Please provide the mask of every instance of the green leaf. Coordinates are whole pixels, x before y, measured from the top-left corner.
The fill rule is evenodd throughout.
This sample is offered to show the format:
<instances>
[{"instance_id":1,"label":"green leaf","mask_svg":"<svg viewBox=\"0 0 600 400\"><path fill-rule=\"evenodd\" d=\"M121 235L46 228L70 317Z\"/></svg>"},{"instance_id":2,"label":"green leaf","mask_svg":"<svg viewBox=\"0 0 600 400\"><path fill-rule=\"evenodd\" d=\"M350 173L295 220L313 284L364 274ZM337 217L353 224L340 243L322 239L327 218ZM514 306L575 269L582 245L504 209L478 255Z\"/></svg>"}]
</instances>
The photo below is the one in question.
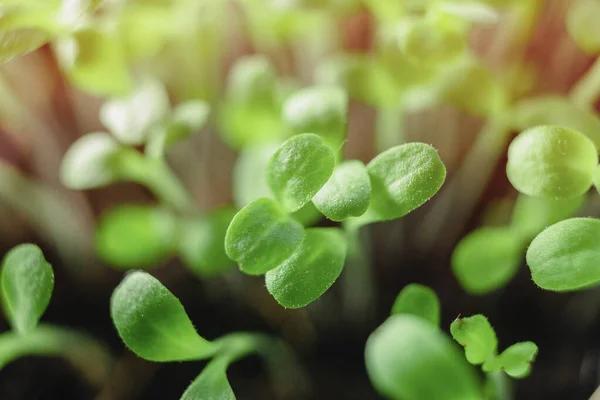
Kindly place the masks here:
<instances>
[{"instance_id":1,"label":"green leaf","mask_svg":"<svg viewBox=\"0 0 600 400\"><path fill-rule=\"evenodd\" d=\"M304 227L287 214L275 201L263 198L253 201L237 213L228 228L225 238L225 249L228 256L239 264L240 269L247 274L256 275L262 274L278 266L292 255L300 246L304 238Z\"/></svg>"},{"instance_id":2,"label":"green leaf","mask_svg":"<svg viewBox=\"0 0 600 400\"><path fill-rule=\"evenodd\" d=\"M198 335L179 300L155 278L146 272L136 271L127 275L115 290L110 303L112 320L121 338L127 347L141 358L151 361L160 362L207 359L214 353L214 345Z\"/></svg>"},{"instance_id":3,"label":"green leaf","mask_svg":"<svg viewBox=\"0 0 600 400\"><path fill-rule=\"evenodd\" d=\"M396 298L392 307L391 314L412 314L432 323L435 326L439 328L441 316L439 299L434 291L429 287L418 284L409 284L403 288Z\"/></svg>"},{"instance_id":4,"label":"green leaf","mask_svg":"<svg viewBox=\"0 0 600 400\"><path fill-rule=\"evenodd\" d=\"M299 210L291 214L292 217L306 227L310 227L310 226L314 225L322 219L323 215L314 205L311 201L305 205Z\"/></svg>"},{"instance_id":5,"label":"green leaf","mask_svg":"<svg viewBox=\"0 0 600 400\"><path fill-rule=\"evenodd\" d=\"M597 151L593 142L581 133L567 128L556 126L540 126L524 131L513 140L508 151L507 176L514 187L520 192L533 197L545 197L557 199L566 199L579 196L587 192L592 184L593 174L598 163Z\"/></svg>"},{"instance_id":6,"label":"green leaf","mask_svg":"<svg viewBox=\"0 0 600 400\"><path fill-rule=\"evenodd\" d=\"M278 267L268 272L265 277L267 290L271 293L278 303L287 308L301 308L316 300L331 287L340 274L343 268L346 254L346 240L339 230L335 228L314 228L305 230L305 237L301 246L290 258L286 260Z\"/></svg>"},{"instance_id":7,"label":"green leaf","mask_svg":"<svg viewBox=\"0 0 600 400\"><path fill-rule=\"evenodd\" d=\"M205 125L208 120L210 109L208 103L202 100L190 100L176 106L173 111L173 116L172 116L174 123L186 128L190 132L194 132L200 130Z\"/></svg>"},{"instance_id":8,"label":"green leaf","mask_svg":"<svg viewBox=\"0 0 600 400\"><path fill-rule=\"evenodd\" d=\"M201 373L186 390L180 400L199 400L203 399L218 400L237 400L227 378L226 371L229 365L226 359L215 359L208 363Z\"/></svg>"},{"instance_id":9,"label":"green leaf","mask_svg":"<svg viewBox=\"0 0 600 400\"><path fill-rule=\"evenodd\" d=\"M531 271L533 281L541 288L554 291L569 291L581 289L598 284L600 280L600 268L598 268L598 260L600 256L600 220L589 218L572 218L557 223L546 229L533 240L527 251L526 259Z\"/></svg>"},{"instance_id":10,"label":"green leaf","mask_svg":"<svg viewBox=\"0 0 600 400\"><path fill-rule=\"evenodd\" d=\"M591 110L580 107L571 101L568 97L556 96L543 96L524 100L516 104L510 121L516 129L520 131L542 125L552 125L563 126L580 132L584 134L593 141L597 148L600 148L600 118Z\"/></svg>"},{"instance_id":11,"label":"green leaf","mask_svg":"<svg viewBox=\"0 0 600 400\"><path fill-rule=\"evenodd\" d=\"M33 51L41 47L51 39L51 34L43 30L30 27L21 27L23 28L5 30L3 29L0 30L0 64L9 61L15 57L20 56Z\"/></svg>"},{"instance_id":12,"label":"green leaf","mask_svg":"<svg viewBox=\"0 0 600 400\"><path fill-rule=\"evenodd\" d=\"M150 79L145 79L128 97L110 100L104 103L100 111L100 120L119 141L128 145L139 145L145 143L154 127L165 120L170 108L167 94L164 87L160 82Z\"/></svg>"},{"instance_id":13,"label":"green leaf","mask_svg":"<svg viewBox=\"0 0 600 400\"><path fill-rule=\"evenodd\" d=\"M58 39L53 43L57 58L64 74L71 83L86 91L96 95L123 95L129 92L133 86L132 80L127 66L124 45L117 33L113 30L99 27L85 27L74 32L72 36Z\"/></svg>"},{"instance_id":14,"label":"green leaf","mask_svg":"<svg viewBox=\"0 0 600 400\"><path fill-rule=\"evenodd\" d=\"M516 343L505 350L499 355L486 362L483 366L483 370L486 372L493 372L501 370L510 376L518 379L523 378L529 375L532 365L538 353L538 348L536 344L528 341Z\"/></svg>"},{"instance_id":15,"label":"green leaf","mask_svg":"<svg viewBox=\"0 0 600 400\"><path fill-rule=\"evenodd\" d=\"M270 106L274 99L276 83L276 73L270 62L264 55L257 54L238 58L228 76L227 91L226 90L227 99L235 103L253 104L263 106Z\"/></svg>"},{"instance_id":16,"label":"green leaf","mask_svg":"<svg viewBox=\"0 0 600 400\"><path fill-rule=\"evenodd\" d=\"M367 210L370 204L371 190L370 179L364 164L356 160L346 161L336 166L333 173L327 182L312 199L312 201L316 208L328 218L334 221L342 221L350 217L357 217L363 215Z\"/></svg>"},{"instance_id":17,"label":"green leaf","mask_svg":"<svg viewBox=\"0 0 600 400\"><path fill-rule=\"evenodd\" d=\"M370 336L366 345L365 355L367 371L372 383L379 393L387 398L401 400L429 400L433 399L456 400L472 400L481 399L479 383L474 369L466 361L464 357L449 338L436 327L421 318L410 315L392 315Z\"/></svg>"},{"instance_id":18,"label":"green leaf","mask_svg":"<svg viewBox=\"0 0 600 400\"><path fill-rule=\"evenodd\" d=\"M287 209L292 212L298 210L308 203L326 183L332 174L335 166L335 156L322 138L314 134L303 134L295 136L283 143L279 149L272 156L267 169L267 181L277 200Z\"/></svg>"},{"instance_id":19,"label":"green leaf","mask_svg":"<svg viewBox=\"0 0 600 400\"><path fill-rule=\"evenodd\" d=\"M47 263L41 250L33 244L23 244L15 247L7 253L3 260L0 281L2 292L2 302L5 314L13 329L20 333L26 333L33 330L49 304L54 285L54 275L51 265Z\"/></svg>"},{"instance_id":20,"label":"green leaf","mask_svg":"<svg viewBox=\"0 0 600 400\"><path fill-rule=\"evenodd\" d=\"M233 104L225 103L219 110L219 121L220 131L225 142L236 149L242 149L249 146L253 146L282 139L286 129L282 120L278 109L271 107L264 107L259 105Z\"/></svg>"},{"instance_id":21,"label":"green leaf","mask_svg":"<svg viewBox=\"0 0 600 400\"><path fill-rule=\"evenodd\" d=\"M450 327L450 331L454 339L464 347L466 358L470 363L475 365L484 363L496 355L498 341L494 330L485 316L480 314L469 317L463 318L458 318L453 321Z\"/></svg>"},{"instance_id":22,"label":"green leaf","mask_svg":"<svg viewBox=\"0 0 600 400\"><path fill-rule=\"evenodd\" d=\"M244 147L239 155L233 170L233 191L234 203L240 208L257 199L262 198L274 198L274 197L268 185L266 172L270 159L273 154L280 146L280 142L266 142L259 145Z\"/></svg>"},{"instance_id":23,"label":"green leaf","mask_svg":"<svg viewBox=\"0 0 600 400\"><path fill-rule=\"evenodd\" d=\"M431 146L423 143L408 143L387 150L377 156L367 165L372 187L371 204L372 209L377 213L382 220L389 220L402 217L425 203L437 192L445 181L446 169L435 149Z\"/></svg>"},{"instance_id":24,"label":"green leaf","mask_svg":"<svg viewBox=\"0 0 600 400\"><path fill-rule=\"evenodd\" d=\"M74 190L83 190L101 187L105 186L118 180L118 173L112 165L112 161L118 156L121 148L119 144L109 134L97 132L85 135L72 144L64 156L61 164L60 173L60 179L62 184L68 188Z\"/></svg>"},{"instance_id":25,"label":"green leaf","mask_svg":"<svg viewBox=\"0 0 600 400\"><path fill-rule=\"evenodd\" d=\"M524 195L519 195L514 208L511 221L511 227L530 240L544 229L549 226L562 220L573 216L583 205L585 200L585 196L581 196L570 199L560 200L544 198L537 198Z\"/></svg>"},{"instance_id":26,"label":"green leaf","mask_svg":"<svg viewBox=\"0 0 600 400\"><path fill-rule=\"evenodd\" d=\"M504 286L513 278L522 262L525 246L518 234L509 228L499 227L482 227L470 233L461 240L455 249L452 256L452 271L464 290L471 294L477 295L489 293Z\"/></svg>"},{"instance_id":27,"label":"green leaf","mask_svg":"<svg viewBox=\"0 0 600 400\"><path fill-rule=\"evenodd\" d=\"M101 259L111 265L120 269L145 268L155 266L174 254L177 243L177 223L174 215L168 210L152 206L133 205L129 204L115 207L102 216L96 231L95 246L97 252Z\"/></svg>"},{"instance_id":28,"label":"green leaf","mask_svg":"<svg viewBox=\"0 0 600 400\"><path fill-rule=\"evenodd\" d=\"M181 222L183 223L181 238L179 245L179 250L185 265L198 275L202 277L209 276L213 276L227 269L233 265L232 262L225 252L224 243L227 230L229 225L237 211L232 206L224 206L216 209L205 215L187 220Z\"/></svg>"},{"instance_id":29,"label":"green leaf","mask_svg":"<svg viewBox=\"0 0 600 400\"><path fill-rule=\"evenodd\" d=\"M600 4L595 0L576 0L571 3L566 16L566 26L568 32L582 50L588 54L595 55L600 53L600 26L597 24L600 19Z\"/></svg>"},{"instance_id":30,"label":"green leaf","mask_svg":"<svg viewBox=\"0 0 600 400\"><path fill-rule=\"evenodd\" d=\"M348 99L344 90L335 86L315 86L300 90L286 100L283 108L284 120L287 125L291 127L292 132L296 134L313 133L322 137L336 152L346 137L346 132L348 108Z\"/></svg>"}]
</instances>

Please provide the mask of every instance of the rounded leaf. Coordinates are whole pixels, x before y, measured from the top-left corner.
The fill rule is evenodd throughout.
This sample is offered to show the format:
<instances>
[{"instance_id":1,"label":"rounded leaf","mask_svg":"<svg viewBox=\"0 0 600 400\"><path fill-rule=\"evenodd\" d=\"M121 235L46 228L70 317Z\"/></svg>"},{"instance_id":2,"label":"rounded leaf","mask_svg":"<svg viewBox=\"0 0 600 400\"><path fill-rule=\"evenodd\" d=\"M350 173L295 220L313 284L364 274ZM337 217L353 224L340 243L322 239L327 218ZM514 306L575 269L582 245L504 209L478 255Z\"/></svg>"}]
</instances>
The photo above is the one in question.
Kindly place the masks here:
<instances>
[{"instance_id":1,"label":"rounded leaf","mask_svg":"<svg viewBox=\"0 0 600 400\"><path fill-rule=\"evenodd\" d=\"M396 298L392 307L391 314L412 314L432 323L434 326L439 327L440 323L441 315L439 299L434 291L429 287L418 284L409 284L403 288Z\"/></svg>"},{"instance_id":2,"label":"rounded leaf","mask_svg":"<svg viewBox=\"0 0 600 400\"><path fill-rule=\"evenodd\" d=\"M335 86L314 86L316 87L305 88L297 92L286 100L283 108L284 120L294 134L313 133L323 137L328 144L337 150L346 137L346 132L348 108L348 99L344 90Z\"/></svg>"},{"instance_id":3,"label":"rounded leaf","mask_svg":"<svg viewBox=\"0 0 600 400\"><path fill-rule=\"evenodd\" d=\"M375 157L367 166L372 188L371 207L379 216L383 220L389 220L401 217L407 214L422 205L438 192L445 180L446 170L437 152L432 146L422 143L408 143L387 150Z\"/></svg>"},{"instance_id":4,"label":"rounded leaf","mask_svg":"<svg viewBox=\"0 0 600 400\"><path fill-rule=\"evenodd\" d=\"M527 263L531 271L533 281L541 288L554 291L568 291L580 289L600 283L600 269L598 263L600 256L600 220L589 218L572 218L557 223L546 229L533 240L526 254Z\"/></svg>"},{"instance_id":5,"label":"rounded leaf","mask_svg":"<svg viewBox=\"0 0 600 400\"><path fill-rule=\"evenodd\" d=\"M5 314L13 329L20 333L26 333L33 330L49 304L54 285L54 275L51 265L47 263L40 248L32 244L23 244L15 247L7 253L3 260L0 278L0 284L2 291L2 303Z\"/></svg>"},{"instance_id":6,"label":"rounded leaf","mask_svg":"<svg viewBox=\"0 0 600 400\"><path fill-rule=\"evenodd\" d=\"M169 257L175 252L177 241L177 223L174 215L165 209L151 206L133 205L121 205L110 210L103 215L97 227L95 241L96 250L101 258L109 264L120 269L145 268L155 266Z\"/></svg>"},{"instance_id":7,"label":"rounded leaf","mask_svg":"<svg viewBox=\"0 0 600 400\"><path fill-rule=\"evenodd\" d=\"M545 197L559 199L566 199L579 196L587 192L592 184L593 174L598 162L597 150L593 142L580 132L557 126L546 125L532 128L523 132L514 139L509 148L508 152L507 175L512 185L520 192L533 197Z\"/></svg>"},{"instance_id":8,"label":"rounded leaf","mask_svg":"<svg viewBox=\"0 0 600 400\"><path fill-rule=\"evenodd\" d=\"M525 247L520 236L510 229L494 227L484 227L476 230L467 235L459 243L452 254L452 269L455 276L463 288L470 294L485 294L503 287L513 278L522 262Z\"/></svg>"},{"instance_id":9,"label":"rounded leaf","mask_svg":"<svg viewBox=\"0 0 600 400\"><path fill-rule=\"evenodd\" d=\"M483 370L486 372L493 372L501 370L513 378L523 378L529 375L532 365L538 353L538 348L536 344L532 342L520 342L511 346L505 350L498 356L490 360L483 365Z\"/></svg>"},{"instance_id":10,"label":"rounded leaf","mask_svg":"<svg viewBox=\"0 0 600 400\"><path fill-rule=\"evenodd\" d=\"M407 400L429 400L433 399L456 400L469 400L482 399L475 371L467 362L459 350L438 328L418 317L410 315L392 315L368 339L365 352L366 366L371 381L380 394L390 399Z\"/></svg>"},{"instance_id":11,"label":"rounded leaf","mask_svg":"<svg viewBox=\"0 0 600 400\"><path fill-rule=\"evenodd\" d=\"M283 143L271 158L267 168L267 181L277 200L287 209L292 212L298 210L308 203L326 183L332 174L335 166L335 157L331 150L320 136L313 134L303 134L295 136Z\"/></svg>"},{"instance_id":12,"label":"rounded leaf","mask_svg":"<svg viewBox=\"0 0 600 400\"><path fill-rule=\"evenodd\" d=\"M298 250L278 267L268 272L265 277L267 289L282 306L288 308L301 308L318 299L333 284L340 274L343 268L346 254L346 240L339 230L335 228L322 229L314 228L305 231L304 241Z\"/></svg>"},{"instance_id":13,"label":"rounded leaf","mask_svg":"<svg viewBox=\"0 0 600 400\"><path fill-rule=\"evenodd\" d=\"M234 65L228 76L227 89L227 99L235 103L241 103L259 105L269 105L272 103L277 81L276 72L268 59L263 55L257 54L239 58Z\"/></svg>"},{"instance_id":14,"label":"rounded leaf","mask_svg":"<svg viewBox=\"0 0 600 400\"><path fill-rule=\"evenodd\" d=\"M463 318L458 318L453 321L450 327L450 331L454 339L464 347L467 360L472 364L481 364L495 356L497 349L498 341L494 330L485 316L480 314L469 317Z\"/></svg>"},{"instance_id":15,"label":"rounded leaf","mask_svg":"<svg viewBox=\"0 0 600 400\"><path fill-rule=\"evenodd\" d=\"M112 320L121 338L127 347L141 358L151 361L159 362L193 360L205 359L211 356L215 350L213 344L198 335L179 300L155 278L145 272L138 271L128 274L115 290L110 302Z\"/></svg>"},{"instance_id":16,"label":"rounded leaf","mask_svg":"<svg viewBox=\"0 0 600 400\"><path fill-rule=\"evenodd\" d=\"M67 151L62 161L60 172L60 180L63 185L70 189L77 190L82 190L96 188L105 186L117 180L119 175L116 170L112 165L112 160L117 157L120 150L120 145L111 136L106 133L90 133L78 139Z\"/></svg>"},{"instance_id":17,"label":"rounded leaf","mask_svg":"<svg viewBox=\"0 0 600 400\"><path fill-rule=\"evenodd\" d=\"M228 256L238 263L241 270L247 274L256 275L262 274L278 266L292 255L300 246L304 238L304 229L302 225L291 217L275 201L263 198L253 201L236 214L228 228L225 238L225 249Z\"/></svg>"},{"instance_id":18,"label":"rounded leaf","mask_svg":"<svg viewBox=\"0 0 600 400\"><path fill-rule=\"evenodd\" d=\"M357 217L363 215L369 207L371 194L371 186L369 176L364 164L356 160L346 161L338 165L327 182L312 199L312 201L316 208L328 218L334 221L342 221L350 217Z\"/></svg>"},{"instance_id":19,"label":"rounded leaf","mask_svg":"<svg viewBox=\"0 0 600 400\"><path fill-rule=\"evenodd\" d=\"M600 26L598 22L600 19L600 3L595 0L574 0L571 4L566 17L566 24L567 30L580 48L586 53L594 55L600 53Z\"/></svg>"},{"instance_id":20,"label":"rounded leaf","mask_svg":"<svg viewBox=\"0 0 600 400\"><path fill-rule=\"evenodd\" d=\"M213 276L227 269L233 265L232 261L225 252L224 242L226 233L229 225L236 213L235 209L229 206L225 206L214 210L207 214L199 217L183 221L182 233L179 245L179 250L185 265L195 273L202 277L209 276Z\"/></svg>"}]
</instances>

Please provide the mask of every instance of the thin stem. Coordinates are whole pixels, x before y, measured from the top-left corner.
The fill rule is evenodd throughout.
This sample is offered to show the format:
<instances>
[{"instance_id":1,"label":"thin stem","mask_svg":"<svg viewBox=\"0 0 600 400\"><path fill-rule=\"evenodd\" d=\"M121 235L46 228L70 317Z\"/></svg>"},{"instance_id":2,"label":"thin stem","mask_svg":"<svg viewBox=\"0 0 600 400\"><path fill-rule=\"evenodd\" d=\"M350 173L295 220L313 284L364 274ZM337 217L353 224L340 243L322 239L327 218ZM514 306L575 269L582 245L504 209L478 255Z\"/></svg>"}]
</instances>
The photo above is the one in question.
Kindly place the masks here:
<instances>
[{"instance_id":1,"label":"thin stem","mask_svg":"<svg viewBox=\"0 0 600 400\"><path fill-rule=\"evenodd\" d=\"M392 147L405 143L406 139L405 133L403 128L404 116L404 111L402 106L378 109L375 125L375 136L377 153L382 152Z\"/></svg>"},{"instance_id":2,"label":"thin stem","mask_svg":"<svg viewBox=\"0 0 600 400\"><path fill-rule=\"evenodd\" d=\"M585 108L592 108L600 95L600 56L594 63L572 88L569 95L573 102L578 105Z\"/></svg>"},{"instance_id":3,"label":"thin stem","mask_svg":"<svg viewBox=\"0 0 600 400\"><path fill-rule=\"evenodd\" d=\"M30 333L24 334L18 334L14 332L7 332L0 335L0 369L9 363L19 358L30 355L45 356L60 356L66 358L93 386L97 387L104 383L109 374L112 364L112 357L106 348L91 337L85 334L65 328L48 325L40 325Z\"/></svg>"}]
</instances>

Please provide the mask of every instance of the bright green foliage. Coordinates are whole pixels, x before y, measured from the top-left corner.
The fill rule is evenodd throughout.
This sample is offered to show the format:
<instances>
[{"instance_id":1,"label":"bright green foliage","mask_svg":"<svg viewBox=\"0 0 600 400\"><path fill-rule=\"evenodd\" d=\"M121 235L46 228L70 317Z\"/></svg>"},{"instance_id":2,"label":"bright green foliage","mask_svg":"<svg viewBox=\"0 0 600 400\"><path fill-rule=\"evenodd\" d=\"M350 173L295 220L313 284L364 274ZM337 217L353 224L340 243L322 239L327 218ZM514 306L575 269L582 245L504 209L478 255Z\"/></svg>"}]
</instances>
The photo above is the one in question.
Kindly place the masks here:
<instances>
[{"instance_id":1,"label":"bright green foliage","mask_svg":"<svg viewBox=\"0 0 600 400\"><path fill-rule=\"evenodd\" d=\"M309 227L316 224L320 220L322 219L323 215L314 205L312 202L309 202L299 210L291 214L291 216L306 227Z\"/></svg>"},{"instance_id":2,"label":"bright green foliage","mask_svg":"<svg viewBox=\"0 0 600 400\"><path fill-rule=\"evenodd\" d=\"M293 137L285 142L273 155L267 168L267 181L277 200L289 211L297 211L310 201L325 184L333 173L335 162L334 154L321 137L314 134L301 134Z\"/></svg>"},{"instance_id":3,"label":"bright green foliage","mask_svg":"<svg viewBox=\"0 0 600 400\"><path fill-rule=\"evenodd\" d=\"M333 86L316 86L303 89L294 94L285 102L283 110L285 122L295 134L314 133L324 138L334 151L338 149L346 136L346 131L348 107L348 101L346 93L340 88Z\"/></svg>"},{"instance_id":4,"label":"bright green foliage","mask_svg":"<svg viewBox=\"0 0 600 400\"><path fill-rule=\"evenodd\" d=\"M466 47L466 38L464 32L454 24L450 23L445 23L444 19L438 16L427 18L407 18L402 21L398 28L398 38L400 47L410 60L420 65L431 66L452 62L463 53Z\"/></svg>"},{"instance_id":5,"label":"bright green foliage","mask_svg":"<svg viewBox=\"0 0 600 400\"><path fill-rule=\"evenodd\" d=\"M524 194L535 197L546 197L558 199L566 199L579 196L587 192L592 184L593 174L598 163L597 151L594 143L581 133L567 128L556 126L540 126L523 131L511 144L508 151L507 176L515 188Z\"/></svg>"},{"instance_id":6,"label":"bright green foliage","mask_svg":"<svg viewBox=\"0 0 600 400\"><path fill-rule=\"evenodd\" d=\"M162 362L205 359L213 355L214 349L212 344L198 335L179 300L155 278L145 272L138 271L128 274L115 290L111 298L111 317L120 336L128 348L140 357L150 361Z\"/></svg>"},{"instance_id":7,"label":"bright green foliage","mask_svg":"<svg viewBox=\"0 0 600 400\"><path fill-rule=\"evenodd\" d=\"M533 363L538 353L538 348L536 344L528 341L516 343L505 350L499 355L486 362L483 366L483 370L486 372L493 372L501 370L513 378L523 378L529 375L532 363Z\"/></svg>"},{"instance_id":8,"label":"bright green foliage","mask_svg":"<svg viewBox=\"0 0 600 400\"><path fill-rule=\"evenodd\" d=\"M364 164L356 160L350 160L337 165L333 173L327 182L312 199L312 201L316 208L328 218L334 221L341 221L351 217L357 217L363 215L367 210L370 204L371 190L370 178Z\"/></svg>"},{"instance_id":9,"label":"bright green foliage","mask_svg":"<svg viewBox=\"0 0 600 400\"><path fill-rule=\"evenodd\" d=\"M109 264L120 269L145 268L155 266L175 253L177 242L177 222L174 215L166 209L151 206L133 205L121 205L110 210L103 215L96 229L95 246L97 252L102 259Z\"/></svg>"},{"instance_id":10,"label":"bright green foliage","mask_svg":"<svg viewBox=\"0 0 600 400\"><path fill-rule=\"evenodd\" d=\"M600 256L600 220L589 218L573 218L556 223L545 230L534 239L527 251L526 259L531 271L533 281L541 288L554 291L568 291L581 289L595 285L600 282L600 268L598 268L598 260Z\"/></svg>"},{"instance_id":11,"label":"bright green foliage","mask_svg":"<svg viewBox=\"0 0 600 400\"><path fill-rule=\"evenodd\" d=\"M182 221L181 239L179 245L179 250L185 264L189 268L200 276L213 276L219 273L233 265L231 261L225 252L224 243L225 237L228 227L236 212L235 208L228 206L224 206L213 210L209 213L198 217Z\"/></svg>"},{"instance_id":12,"label":"bright green foliage","mask_svg":"<svg viewBox=\"0 0 600 400\"><path fill-rule=\"evenodd\" d=\"M600 53L600 27L598 23L600 19L600 4L595 0L575 0L572 3L567 14L566 21L567 30L572 37L581 49L587 53L594 55Z\"/></svg>"},{"instance_id":13,"label":"bright green foliage","mask_svg":"<svg viewBox=\"0 0 600 400\"><path fill-rule=\"evenodd\" d=\"M499 227L482 227L470 233L461 240L455 249L452 256L452 270L462 287L470 294L484 294L502 287L513 278L522 262L524 246L519 235L509 228Z\"/></svg>"},{"instance_id":14,"label":"bright green foliage","mask_svg":"<svg viewBox=\"0 0 600 400\"><path fill-rule=\"evenodd\" d=\"M272 198L273 196L267 182L266 172L270 159L273 154L279 147L281 143L275 142L267 142L258 145L246 147L241 151L234 167L232 179L234 203L240 208L259 198Z\"/></svg>"},{"instance_id":15,"label":"bright green foliage","mask_svg":"<svg viewBox=\"0 0 600 400\"><path fill-rule=\"evenodd\" d=\"M100 111L100 120L120 142L130 145L139 145L145 143L153 127L165 119L169 111L169 100L166 91L160 82L146 78L127 98L113 99L104 103Z\"/></svg>"},{"instance_id":16,"label":"bright green foliage","mask_svg":"<svg viewBox=\"0 0 600 400\"><path fill-rule=\"evenodd\" d=\"M304 227L290 216L273 200L263 198L253 201L237 213L228 228L225 239L225 249L228 256L238 263L241 270L246 273L255 275L264 273L278 266L292 255L300 246L304 238Z\"/></svg>"},{"instance_id":17,"label":"bright green foliage","mask_svg":"<svg viewBox=\"0 0 600 400\"><path fill-rule=\"evenodd\" d=\"M420 206L430 199L440 188L445 180L446 170L437 152L432 146L422 143L408 143L390 149L378 155L367 165L372 187L371 207L382 220L388 220L402 217Z\"/></svg>"},{"instance_id":18,"label":"bright green foliage","mask_svg":"<svg viewBox=\"0 0 600 400\"><path fill-rule=\"evenodd\" d=\"M262 55L253 55L239 58L228 75L227 99L235 103L239 103L270 106L274 100L274 96L277 79L275 70L267 58Z\"/></svg>"},{"instance_id":19,"label":"bright green foliage","mask_svg":"<svg viewBox=\"0 0 600 400\"><path fill-rule=\"evenodd\" d=\"M305 231L304 241L298 250L278 267L268 272L265 277L267 289L280 304L287 308L298 308L306 306L317 299L333 284L340 274L343 268L346 254L346 240L338 229L331 228L327 229L313 228Z\"/></svg>"},{"instance_id":20,"label":"bright green foliage","mask_svg":"<svg viewBox=\"0 0 600 400\"><path fill-rule=\"evenodd\" d=\"M54 285L54 276L52 268L46 261L42 252L37 246L30 244L24 244L16 247L7 253L3 260L0 281L3 309L6 316L14 330L21 334L27 333L33 330L48 306Z\"/></svg>"},{"instance_id":21,"label":"bright green foliage","mask_svg":"<svg viewBox=\"0 0 600 400\"><path fill-rule=\"evenodd\" d=\"M185 391L180 400L198 400L202 399L219 400L235 400L236 398L230 385L227 379L226 371L229 365L226 359L221 359L217 358L208 363L201 373Z\"/></svg>"},{"instance_id":22,"label":"bright green foliage","mask_svg":"<svg viewBox=\"0 0 600 400\"><path fill-rule=\"evenodd\" d=\"M485 316L479 314L470 317L462 318L458 318L451 324L450 331L454 339L464 347L467 360L473 365L482 364L495 356L497 349L498 341L494 330Z\"/></svg>"},{"instance_id":23,"label":"bright green foliage","mask_svg":"<svg viewBox=\"0 0 600 400\"><path fill-rule=\"evenodd\" d=\"M371 381L380 394L390 399L407 400L429 400L433 399L456 400L473 400L482 398L475 372L449 338L436 327L421 318L410 315L392 315L368 339L365 352L366 366Z\"/></svg>"},{"instance_id":24,"label":"bright green foliage","mask_svg":"<svg viewBox=\"0 0 600 400\"><path fill-rule=\"evenodd\" d=\"M24 28L26 27L10 30L0 30L0 47L2 50L0 53L0 62L6 62L15 57L28 53L37 49L50 40L51 35L43 30L34 28Z\"/></svg>"},{"instance_id":25,"label":"bright green foliage","mask_svg":"<svg viewBox=\"0 0 600 400\"><path fill-rule=\"evenodd\" d=\"M572 216L582 207L585 200L584 196L575 197L570 199L559 200L546 198L537 198L524 195L519 195L515 204L512 216L511 227L526 239L530 240L544 229L549 226L562 220Z\"/></svg>"},{"instance_id":26,"label":"bright green foliage","mask_svg":"<svg viewBox=\"0 0 600 400\"><path fill-rule=\"evenodd\" d=\"M586 135L589 139L593 141L597 148L600 148L600 119L593 111L580 107L572 102L568 97L554 96L543 96L520 101L514 108L511 120L517 130L523 130L535 127L541 125L550 125L563 126L580 132Z\"/></svg>"},{"instance_id":27,"label":"bright green foliage","mask_svg":"<svg viewBox=\"0 0 600 400\"><path fill-rule=\"evenodd\" d=\"M108 185L118 179L118 172L112 165L114 159L118 156L120 149L120 145L109 135L105 133L90 133L77 140L67 151L62 161L60 173L61 183L70 189L77 190L82 190L96 188Z\"/></svg>"},{"instance_id":28,"label":"bright green foliage","mask_svg":"<svg viewBox=\"0 0 600 400\"><path fill-rule=\"evenodd\" d=\"M396 298L392 307L391 314L412 314L432 323L435 326L439 328L441 316L439 299L434 291L429 287L418 284L409 284L403 288Z\"/></svg>"}]
</instances>

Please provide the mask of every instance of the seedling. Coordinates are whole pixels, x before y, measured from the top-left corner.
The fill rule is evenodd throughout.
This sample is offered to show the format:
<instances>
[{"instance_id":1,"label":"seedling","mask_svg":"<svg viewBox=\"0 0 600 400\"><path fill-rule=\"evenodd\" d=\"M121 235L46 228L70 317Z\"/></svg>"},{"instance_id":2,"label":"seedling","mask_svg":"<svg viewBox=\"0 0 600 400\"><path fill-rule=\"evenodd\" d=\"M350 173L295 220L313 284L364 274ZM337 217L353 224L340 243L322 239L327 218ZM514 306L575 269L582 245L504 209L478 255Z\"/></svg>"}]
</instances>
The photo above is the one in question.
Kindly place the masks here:
<instances>
[{"instance_id":1,"label":"seedling","mask_svg":"<svg viewBox=\"0 0 600 400\"><path fill-rule=\"evenodd\" d=\"M3 259L0 274L1 297L4 314L13 330L0 334L0 369L19 358L27 356L39 356L62 357L69 361L93 386L101 386L110 372L112 359L106 348L85 333L57 326L38 323L50 301L54 285L54 275L52 267L45 259L41 250L33 244L22 244L9 251Z\"/></svg>"},{"instance_id":2,"label":"seedling","mask_svg":"<svg viewBox=\"0 0 600 400\"><path fill-rule=\"evenodd\" d=\"M289 352L279 342L265 335L250 333L234 333L209 341L198 334L179 300L155 278L143 271L135 271L128 274L111 296L111 316L119 335L127 347L137 355L146 360L156 362L165 362L210 360L203 370L182 395L181 399L191 400L202 399L236 399L233 391L227 379L226 370L234 362L249 355L256 353L265 358L267 362L277 361L272 357L280 357L280 352ZM285 368L285 365L277 365L277 368Z\"/></svg>"}]
</instances>

